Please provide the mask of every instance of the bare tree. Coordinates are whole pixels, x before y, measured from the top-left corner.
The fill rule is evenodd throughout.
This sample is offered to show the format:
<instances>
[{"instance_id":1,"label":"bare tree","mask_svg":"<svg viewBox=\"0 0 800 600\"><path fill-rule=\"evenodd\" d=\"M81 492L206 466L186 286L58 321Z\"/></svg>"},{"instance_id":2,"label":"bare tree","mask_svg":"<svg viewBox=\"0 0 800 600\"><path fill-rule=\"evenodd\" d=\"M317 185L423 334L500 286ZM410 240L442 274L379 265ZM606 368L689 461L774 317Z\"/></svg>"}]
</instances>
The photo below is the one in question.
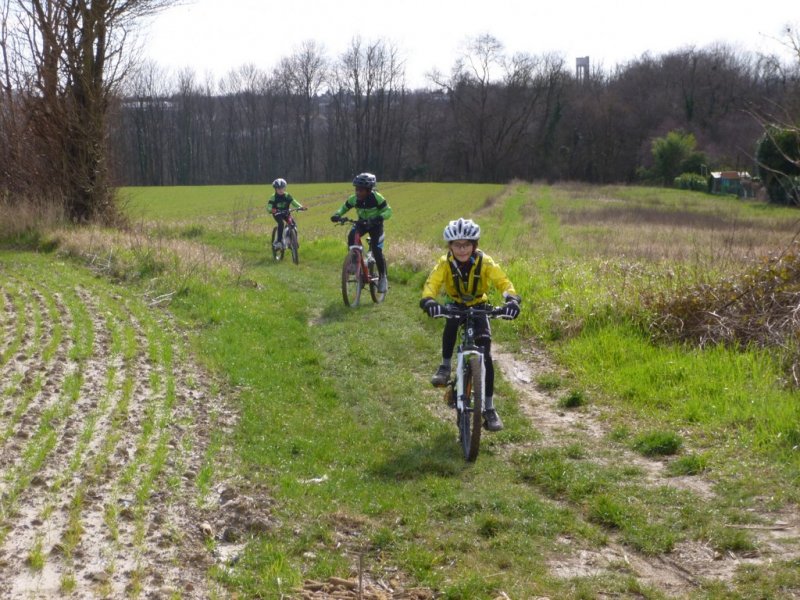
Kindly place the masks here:
<instances>
[{"instance_id":1,"label":"bare tree","mask_svg":"<svg viewBox=\"0 0 800 600\"><path fill-rule=\"evenodd\" d=\"M315 145L314 126L318 119L319 108L318 97L328 78L328 61L324 55L322 46L312 40L304 41L300 48L290 56L282 60L278 69L278 76L289 99L289 106L294 118L295 134L300 143L299 147L302 163L302 176L307 182L313 178L315 171L314 159L315 155Z\"/></svg>"},{"instance_id":2,"label":"bare tree","mask_svg":"<svg viewBox=\"0 0 800 600\"><path fill-rule=\"evenodd\" d=\"M108 125L107 119L114 95L127 72L126 42L137 20L174 3L174 0L9 0L6 4L19 26L11 35L12 43L4 47L13 57L5 61L7 85L14 85L26 102L24 110L28 117L39 155L44 157L38 179L51 195L60 195L71 217L78 222L113 217L115 212L110 179L107 143Z\"/></svg>"},{"instance_id":3,"label":"bare tree","mask_svg":"<svg viewBox=\"0 0 800 600\"><path fill-rule=\"evenodd\" d=\"M355 38L338 62L333 74L331 104L328 121L329 125L329 162L333 167L329 173L335 177L352 175L354 171L368 169L379 172L385 177L398 175L400 170L399 159L404 144L406 99L404 63L395 47L382 41L365 43L359 38Z\"/></svg>"}]
</instances>

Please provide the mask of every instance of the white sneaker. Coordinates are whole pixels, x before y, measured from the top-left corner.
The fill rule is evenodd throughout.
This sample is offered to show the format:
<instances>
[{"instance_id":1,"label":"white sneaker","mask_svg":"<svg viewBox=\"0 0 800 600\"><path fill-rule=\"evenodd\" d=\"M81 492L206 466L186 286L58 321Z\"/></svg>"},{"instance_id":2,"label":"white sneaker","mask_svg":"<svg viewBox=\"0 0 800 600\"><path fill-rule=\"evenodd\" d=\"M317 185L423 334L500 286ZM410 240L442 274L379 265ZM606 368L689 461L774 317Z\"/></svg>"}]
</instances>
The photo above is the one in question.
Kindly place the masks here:
<instances>
[{"instance_id":1,"label":"white sneaker","mask_svg":"<svg viewBox=\"0 0 800 600\"><path fill-rule=\"evenodd\" d=\"M378 293L382 294L387 292L388 288L388 281L387 277L384 275L379 278L378 287L377 285Z\"/></svg>"}]
</instances>

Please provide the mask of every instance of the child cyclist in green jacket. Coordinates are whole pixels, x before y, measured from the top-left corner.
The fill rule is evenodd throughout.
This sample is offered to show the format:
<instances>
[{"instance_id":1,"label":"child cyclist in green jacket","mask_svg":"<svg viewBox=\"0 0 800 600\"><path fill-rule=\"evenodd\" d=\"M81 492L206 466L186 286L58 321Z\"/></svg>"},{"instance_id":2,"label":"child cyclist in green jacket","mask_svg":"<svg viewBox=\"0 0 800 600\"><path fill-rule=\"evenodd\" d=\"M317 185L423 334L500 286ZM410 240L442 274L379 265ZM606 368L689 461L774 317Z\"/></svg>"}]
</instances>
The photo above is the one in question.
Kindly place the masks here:
<instances>
[{"instance_id":1,"label":"child cyclist in green jacket","mask_svg":"<svg viewBox=\"0 0 800 600\"><path fill-rule=\"evenodd\" d=\"M345 202L331 217L331 221L339 222L344 214L352 208L356 209L359 220L352 228L348 235L348 246L354 245L356 230L362 236L368 233L370 237L370 249L374 257L379 274L378 293L386 293L388 286L386 271L386 265L383 254L384 233L383 222L391 217L392 211L385 198L374 189L376 185L376 178L374 174L364 172L354 177L353 184L356 193L349 197Z\"/></svg>"},{"instance_id":2,"label":"child cyclist in green jacket","mask_svg":"<svg viewBox=\"0 0 800 600\"><path fill-rule=\"evenodd\" d=\"M486 304L490 283L501 292L505 301L502 318L514 319L519 315L521 298L517 295L512 283L498 264L490 257L478 249L481 228L471 220L460 218L451 222L445 227L443 235L449 249L447 255L441 257L424 284L420 306L430 317L441 317L445 308L435 300L442 291L447 295L446 302L466 306L480 306ZM488 316L481 316L476 323L476 341L483 351L485 370L485 405L483 414L486 428L490 431L503 430L503 424L494 406L493 392L494 372L491 354L491 332ZM446 319L442 340L442 363L430 381L438 387L447 385L451 369L451 361L460 323L459 319Z\"/></svg>"},{"instance_id":3,"label":"child cyclist in green jacket","mask_svg":"<svg viewBox=\"0 0 800 600\"><path fill-rule=\"evenodd\" d=\"M307 210L286 191L287 183L285 179L281 178L276 178L272 185L275 191L273 195L269 199L267 205L267 209L272 215L277 224L277 234L273 246L277 249L282 249L283 234L287 215L286 211L291 207L305 210Z\"/></svg>"}]
</instances>

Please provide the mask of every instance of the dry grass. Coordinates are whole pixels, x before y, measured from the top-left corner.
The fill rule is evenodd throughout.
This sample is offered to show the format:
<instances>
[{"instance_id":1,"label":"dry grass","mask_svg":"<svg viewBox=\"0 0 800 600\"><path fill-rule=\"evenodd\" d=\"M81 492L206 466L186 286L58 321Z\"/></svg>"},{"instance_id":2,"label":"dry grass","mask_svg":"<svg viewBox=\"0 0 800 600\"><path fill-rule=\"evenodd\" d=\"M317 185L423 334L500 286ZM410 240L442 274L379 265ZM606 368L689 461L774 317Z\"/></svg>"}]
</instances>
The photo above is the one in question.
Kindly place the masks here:
<instances>
[{"instance_id":1,"label":"dry grass","mask_svg":"<svg viewBox=\"0 0 800 600\"><path fill-rule=\"evenodd\" d=\"M797 222L784 219L742 219L714 213L629 206L605 206L597 210L563 211L559 215L564 235L570 245L595 255L611 258L620 256L647 261L664 261L692 264L715 271L728 271L774 252L776 248L786 248L794 237L799 226Z\"/></svg>"},{"instance_id":2,"label":"dry grass","mask_svg":"<svg viewBox=\"0 0 800 600\"><path fill-rule=\"evenodd\" d=\"M436 258L446 252L443 248L424 244L414 240L402 239L397 238L392 240L391 247L391 257L392 261L395 265L407 268L414 272L427 271L434 263Z\"/></svg>"},{"instance_id":3,"label":"dry grass","mask_svg":"<svg viewBox=\"0 0 800 600\"><path fill-rule=\"evenodd\" d=\"M0 195L0 239L9 239L35 231L62 226L69 221L63 204L56 202L38 200L34 201L11 201L6 197Z\"/></svg>"},{"instance_id":4,"label":"dry grass","mask_svg":"<svg viewBox=\"0 0 800 600\"><path fill-rule=\"evenodd\" d=\"M207 283L212 274L225 273L239 282L244 268L242 261L233 260L221 252L203 244L187 240L168 238L152 235L148 229L138 228L125 231L104 229L97 227L82 227L82 228L54 230L51 235L58 245L59 252L85 260L93 269L120 280L147 279L153 285L155 298L165 301L183 290L193 277Z\"/></svg>"},{"instance_id":5,"label":"dry grass","mask_svg":"<svg viewBox=\"0 0 800 600\"><path fill-rule=\"evenodd\" d=\"M785 253L772 256L738 276L724 278L712 284L689 285L677 293L655 295L647 301L654 316L650 325L659 337L695 343L700 346L723 344L741 348L751 347L776 348L782 352L794 385L800 385L800 244L793 244Z\"/></svg>"}]
</instances>

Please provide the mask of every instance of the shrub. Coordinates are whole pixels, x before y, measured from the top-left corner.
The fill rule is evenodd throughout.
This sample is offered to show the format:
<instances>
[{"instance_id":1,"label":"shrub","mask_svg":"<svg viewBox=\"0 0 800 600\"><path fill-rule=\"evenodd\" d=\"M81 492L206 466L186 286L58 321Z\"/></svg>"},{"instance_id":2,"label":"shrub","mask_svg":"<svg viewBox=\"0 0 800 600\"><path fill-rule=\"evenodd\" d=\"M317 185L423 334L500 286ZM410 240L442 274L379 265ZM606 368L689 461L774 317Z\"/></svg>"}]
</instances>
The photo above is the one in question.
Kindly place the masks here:
<instances>
[{"instance_id":1,"label":"shrub","mask_svg":"<svg viewBox=\"0 0 800 600\"><path fill-rule=\"evenodd\" d=\"M759 167L759 174L764 182L770 201L774 203L785 204L800 204L800 129L774 126L768 126L758 143L756 154Z\"/></svg>"},{"instance_id":2,"label":"shrub","mask_svg":"<svg viewBox=\"0 0 800 600\"><path fill-rule=\"evenodd\" d=\"M696 173L683 173L674 179L674 186L681 189L696 191L707 191L708 187L708 182L706 178Z\"/></svg>"},{"instance_id":3,"label":"shrub","mask_svg":"<svg viewBox=\"0 0 800 600\"><path fill-rule=\"evenodd\" d=\"M795 384L800 386L800 351L797 334L800 329L800 313L796 310L800 300L800 244L796 244L781 255L768 258L738 276L723 279L713 284L701 284L690 286L679 291L643 299L651 317L648 327L659 338L669 341L693 342L701 347L713 344L725 344L738 348L755 347L779 349Z\"/></svg>"},{"instance_id":4,"label":"shrub","mask_svg":"<svg viewBox=\"0 0 800 600\"><path fill-rule=\"evenodd\" d=\"M654 161L654 173L662 179L664 185L668 185L679 173L684 170L683 165L695 150L696 140L693 134L678 130L669 132L666 136L652 139L651 150Z\"/></svg>"}]
</instances>

